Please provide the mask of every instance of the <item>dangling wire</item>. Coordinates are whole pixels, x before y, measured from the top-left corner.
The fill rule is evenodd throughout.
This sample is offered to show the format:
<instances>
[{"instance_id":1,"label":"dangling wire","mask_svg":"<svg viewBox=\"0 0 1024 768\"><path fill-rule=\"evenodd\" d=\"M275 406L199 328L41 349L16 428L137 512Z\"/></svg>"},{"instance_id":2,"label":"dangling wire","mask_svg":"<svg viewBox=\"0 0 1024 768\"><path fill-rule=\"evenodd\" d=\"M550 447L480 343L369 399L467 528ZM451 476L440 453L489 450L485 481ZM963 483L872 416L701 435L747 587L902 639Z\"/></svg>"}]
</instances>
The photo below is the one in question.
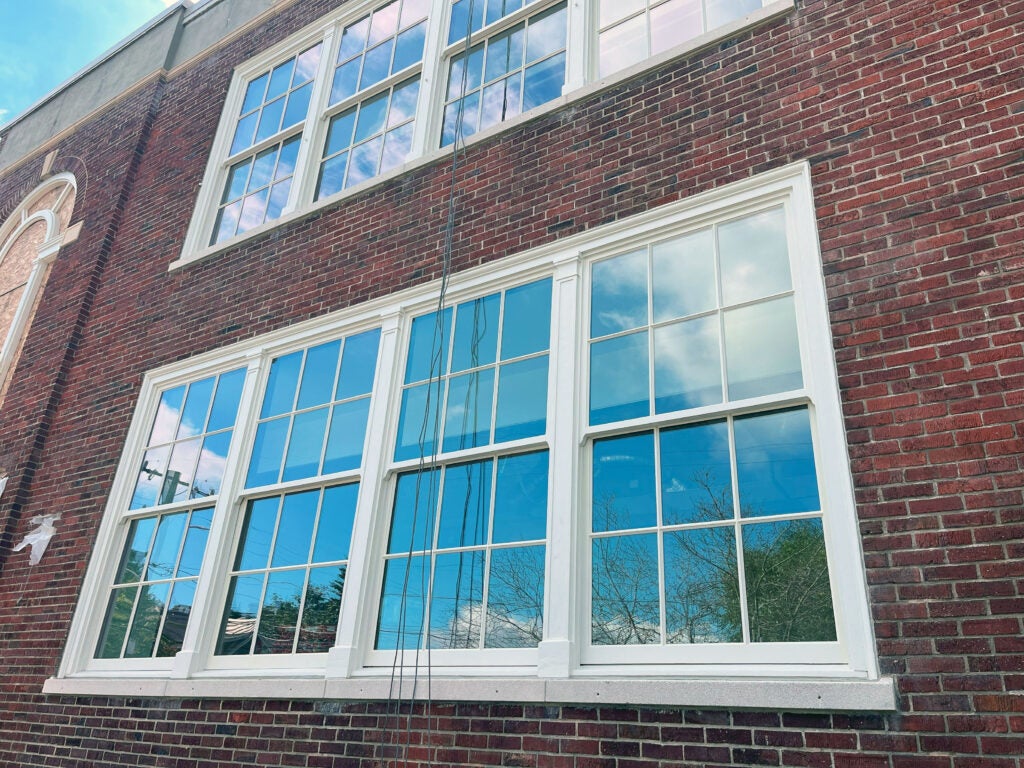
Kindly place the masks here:
<instances>
[{"instance_id":1,"label":"dangling wire","mask_svg":"<svg viewBox=\"0 0 1024 768\"><path fill-rule=\"evenodd\" d=\"M420 592L426 608L420 614L413 665L413 677L405 719L404 742L400 737L393 764L408 767L408 752L411 741L413 714L419 680L420 655L426 633L426 719L427 765L434 765L434 748L432 744L432 676L430 627L431 615L430 575L434 551L434 525L438 510L441 471L437 464L441 435L441 419L447 355L452 328L447 331L444 312L451 269L457 209L457 185L460 157L465 149L463 130L475 0L469 0L459 100L456 115L446 219L442 248L441 275L432 341L432 350L424 415L418 438L418 458L410 536L402 587L395 652L393 659L385 717L385 724L395 703L396 726L404 703L407 604L423 480L429 464L427 500L434 505L426 517L420 554ZM433 416L429 457L427 451L427 435ZM382 742L388 731L385 725L381 730ZM387 762L382 748L382 762ZM452 66L457 57L452 56Z\"/></svg>"}]
</instances>

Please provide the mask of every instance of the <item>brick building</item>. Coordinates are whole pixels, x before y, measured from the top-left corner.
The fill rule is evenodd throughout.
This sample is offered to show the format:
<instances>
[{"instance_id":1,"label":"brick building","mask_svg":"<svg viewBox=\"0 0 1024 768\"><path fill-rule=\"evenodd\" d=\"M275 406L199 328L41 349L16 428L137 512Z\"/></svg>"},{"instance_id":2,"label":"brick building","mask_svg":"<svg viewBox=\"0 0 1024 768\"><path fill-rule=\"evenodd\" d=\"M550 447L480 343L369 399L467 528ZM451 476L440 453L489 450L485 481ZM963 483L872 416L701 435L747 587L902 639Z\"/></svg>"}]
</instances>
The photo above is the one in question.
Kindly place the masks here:
<instances>
[{"instance_id":1,"label":"brick building","mask_svg":"<svg viewBox=\"0 0 1024 768\"><path fill-rule=\"evenodd\" d=\"M508 765L559 768L753 765L852 768L1020 768L1024 747L1024 434L1024 36L1024 3L904 0L208 0L175 6L0 132L0 472L0 763L13 766ZM55 532L38 564L21 544L50 514Z\"/></svg>"}]
</instances>

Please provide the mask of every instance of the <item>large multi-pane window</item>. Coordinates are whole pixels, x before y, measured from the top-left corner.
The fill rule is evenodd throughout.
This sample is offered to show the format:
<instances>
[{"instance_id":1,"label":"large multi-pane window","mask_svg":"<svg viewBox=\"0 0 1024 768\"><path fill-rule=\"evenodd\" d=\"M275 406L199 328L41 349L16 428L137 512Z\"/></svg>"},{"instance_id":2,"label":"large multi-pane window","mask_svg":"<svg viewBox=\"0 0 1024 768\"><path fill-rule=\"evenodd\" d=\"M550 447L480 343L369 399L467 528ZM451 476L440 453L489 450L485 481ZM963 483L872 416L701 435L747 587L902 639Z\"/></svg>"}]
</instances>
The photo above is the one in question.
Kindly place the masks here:
<instances>
[{"instance_id":1,"label":"large multi-pane window","mask_svg":"<svg viewBox=\"0 0 1024 768\"><path fill-rule=\"evenodd\" d=\"M667 50L684 50L690 41L749 18L751 24L792 6L790 0L593 0L578 4L560 0L388 0L351 9L345 3L335 14L238 70L228 100L181 261L187 261L293 212L300 212L413 161L561 99L563 95Z\"/></svg>"},{"instance_id":2,"label":"large multi-pane window","mask_svg":"<svg viewBox=\"0 0 1024 768\"><path fill-rule=\"evenodd\" d=\"M448 674L535 674L547 678L648 675L670 678L695 674L869 676L874 673L850 486L805 167L799 165L668 210L662 218L608 225L566 247L457 274L440 303L435 284L328 317L157 374L146 385L79 613L71 674L147 671L172 678L256 672L378 680L423 661Z\"/></svg>"}]
</instances>

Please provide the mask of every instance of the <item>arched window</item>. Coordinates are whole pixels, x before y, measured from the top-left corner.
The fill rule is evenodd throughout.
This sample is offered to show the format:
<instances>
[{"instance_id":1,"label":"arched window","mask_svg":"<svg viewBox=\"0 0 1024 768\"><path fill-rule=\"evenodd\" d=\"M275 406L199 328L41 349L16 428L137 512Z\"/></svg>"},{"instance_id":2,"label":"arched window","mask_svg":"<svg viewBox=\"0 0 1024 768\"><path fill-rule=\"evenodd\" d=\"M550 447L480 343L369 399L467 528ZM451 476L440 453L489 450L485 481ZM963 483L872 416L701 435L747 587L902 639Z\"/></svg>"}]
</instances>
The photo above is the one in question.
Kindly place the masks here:
<instances>
[{"instance_id":1,"label":"arched window","mask_svg":"<svg viewBox=\"0 0 1024 768\"><path fill-rule=\"evenodd\" d=\"M78 227L70 227L77 189L74 175L62 172L49 178L33 190L0 227L0 343L0 406L10 384L10 377L21 350L32 318L35 312L52 263L61 245L77 237Z\"/></svg>"}]
</instances>

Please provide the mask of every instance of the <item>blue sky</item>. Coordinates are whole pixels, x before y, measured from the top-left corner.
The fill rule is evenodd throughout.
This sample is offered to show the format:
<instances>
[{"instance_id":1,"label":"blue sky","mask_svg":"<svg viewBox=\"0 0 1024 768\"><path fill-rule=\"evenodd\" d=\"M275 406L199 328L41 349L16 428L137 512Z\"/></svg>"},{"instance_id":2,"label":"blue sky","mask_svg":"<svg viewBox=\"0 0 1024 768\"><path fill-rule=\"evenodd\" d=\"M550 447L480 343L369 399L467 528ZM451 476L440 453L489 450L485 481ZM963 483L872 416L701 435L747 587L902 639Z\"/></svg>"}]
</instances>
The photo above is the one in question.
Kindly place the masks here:
<instances>
[{"instance_id":1,"label":"blue sky","mask_svg":"<svg viewBox=\"0 0 1024 768\"><path fill-rule=\"evenodd\" d=\"M11 120L63 82L177 0L0 0L0 126Z\"/></svg>"}]
</instances>

